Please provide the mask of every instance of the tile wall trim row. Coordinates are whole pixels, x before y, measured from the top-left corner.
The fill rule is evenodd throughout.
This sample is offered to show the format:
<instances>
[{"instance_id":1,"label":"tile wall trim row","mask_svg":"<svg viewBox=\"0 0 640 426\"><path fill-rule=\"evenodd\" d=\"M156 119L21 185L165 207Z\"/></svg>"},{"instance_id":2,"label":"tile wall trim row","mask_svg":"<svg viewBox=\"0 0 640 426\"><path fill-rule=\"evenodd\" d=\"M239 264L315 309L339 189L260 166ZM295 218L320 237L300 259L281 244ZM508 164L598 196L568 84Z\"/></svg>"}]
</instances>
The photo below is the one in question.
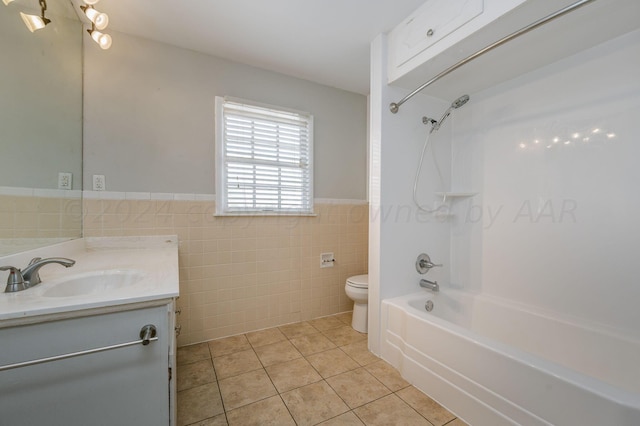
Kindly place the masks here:
<instances>
[{"instance_id":1,"label":"tile wall trim row","mask_svg":"<svg viewBox=\"0 0 640 426\"><path fill-rule=\"evenodd\" d=\"M51 189L37 188L15 187L10 187L0 186L0 195L11 196L37 197L48 198L80 199L83 193L81 190L71 190Z\"/></svg>"},{"instance_id":2,"label":"tile wall trim row","mask_svg":"<svg viewBox=\"0 0 640 426\"><path fill-rule=\"evenodd\" d=\"M200 201L215 202L215 194L167 193L132 192L96 191L82 191L83 199L102 200L144 200L167 201ZM342 199L316 198L313 203L320 204L337 204L352 205L367 204L368 200L356 199Z\"/></svg>"}]
</instances>

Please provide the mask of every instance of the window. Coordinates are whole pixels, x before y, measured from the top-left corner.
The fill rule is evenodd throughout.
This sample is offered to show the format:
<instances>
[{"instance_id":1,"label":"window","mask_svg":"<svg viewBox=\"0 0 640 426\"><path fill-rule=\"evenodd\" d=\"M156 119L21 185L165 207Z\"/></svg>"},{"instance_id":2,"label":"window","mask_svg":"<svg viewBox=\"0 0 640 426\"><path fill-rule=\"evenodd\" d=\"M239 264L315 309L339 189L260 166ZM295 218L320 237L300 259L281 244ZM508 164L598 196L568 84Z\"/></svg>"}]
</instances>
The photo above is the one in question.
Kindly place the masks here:
<instances>
[{"instance_id":1,"label":"window","mask_svg":"<svg viewBox=\"0 0 640 426\"><path fill-rule=\"evenodd\" d=\"M312 162L313 116L304 112L283 109L225 97L216 97L216 212L221 215L246 214L313 214L313 171Z\"/></svg>"}]
</instances>

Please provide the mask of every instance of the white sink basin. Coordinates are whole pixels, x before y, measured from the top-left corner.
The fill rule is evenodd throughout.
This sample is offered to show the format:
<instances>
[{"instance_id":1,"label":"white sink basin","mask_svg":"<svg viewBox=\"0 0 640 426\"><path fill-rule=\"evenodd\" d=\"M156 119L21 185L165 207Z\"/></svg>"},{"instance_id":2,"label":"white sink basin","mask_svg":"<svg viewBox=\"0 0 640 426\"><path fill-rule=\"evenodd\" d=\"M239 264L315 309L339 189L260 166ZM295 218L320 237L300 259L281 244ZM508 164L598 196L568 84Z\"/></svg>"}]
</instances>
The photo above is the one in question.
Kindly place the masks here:
<instances>
[{"instance_id":1,"label":"white sink basin","mask_svg":"<svg viewBox=\"0 0 640 426\"><path fill-rule=\"evenodd\" d=\"M144 272L136 270L107 270L103 271L91 272L72 276L58 282L48 284L44 282L38 285L48 287L41 295L45 297L69 297L95 294L119 289L131 286L142 280L145 276Z\"/></svg>"}]
</instances>

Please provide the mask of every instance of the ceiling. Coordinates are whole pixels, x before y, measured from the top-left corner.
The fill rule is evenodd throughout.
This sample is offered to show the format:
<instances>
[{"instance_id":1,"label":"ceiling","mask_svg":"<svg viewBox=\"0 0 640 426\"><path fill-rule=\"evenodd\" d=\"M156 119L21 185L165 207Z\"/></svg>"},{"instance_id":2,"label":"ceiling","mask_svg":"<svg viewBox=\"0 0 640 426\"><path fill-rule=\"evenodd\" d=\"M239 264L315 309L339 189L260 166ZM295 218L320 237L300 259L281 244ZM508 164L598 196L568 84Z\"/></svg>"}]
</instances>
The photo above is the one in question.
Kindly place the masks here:
<instances>
[{"instance_id":1,"label":"ceiling","mask_svg":"<svg viewBox=\"0 0 640 426\"><path fill-rule=\"evenodd\" d=\"M110 16L109 29L134 35L269 70L362 94L369 94L369 43L380 33L389 31L421 5L425 0L158 0L102 0L95 7ZM118 43L117 35L112 34L114 43Z\"/></svg>"}]
</instances>

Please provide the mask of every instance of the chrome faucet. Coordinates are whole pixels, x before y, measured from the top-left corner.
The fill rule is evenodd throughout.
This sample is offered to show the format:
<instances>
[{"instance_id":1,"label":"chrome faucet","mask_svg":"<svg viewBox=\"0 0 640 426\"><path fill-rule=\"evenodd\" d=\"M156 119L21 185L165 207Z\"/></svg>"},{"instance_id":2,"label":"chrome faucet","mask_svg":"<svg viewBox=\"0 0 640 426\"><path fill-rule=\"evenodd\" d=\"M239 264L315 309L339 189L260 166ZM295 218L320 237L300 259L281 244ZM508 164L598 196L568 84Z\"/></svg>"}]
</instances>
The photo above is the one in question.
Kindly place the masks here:
<instances>
[{"instance_id":1,"label":"chrome faucet","mask_svg":"<svg viewBox=\"0 0 640 426\"><path fill-rule=\"evenodd\" d=\"M428 254L423 253L418 256L415 264L416 270L421 274L425 274L435 267L442 267L442 264L434 264L431 260Z\"/></svg>"},{"instance_id":2,"label":"chrome faucet","mask_svg":"<svg viewBox=\"0 0 640 426\"><path fill-rule=\"evenodd\" d=\"M5 292L14 292L21 291L41 283L41 279L39 275L40 268L47 264L54 263L60 264L68 268L75 264L75 260L64 258L48 258L44 259L37 257L32 259L27 267L22 272L20 269L10 266L0 267L0 270L9 270L10 272L5 290Z\"/></svg>"},{"instance_id":3,"label":"chrome faucet","mask_svg":"<svg viewBox=\"0 0 640 426\"><path fill-rule=\"evenodd\" d=\"M439 290L439 286L437 282L438 281L432 281L434 282L425 279L421 279L420 282L420 286L424 288L428 289L434 292L438 292Z\"/></svg>"},{"instance_id":4,"label":"chrome faucet","mask_svg":"<svg viewBox=\"0 0 640 426\"><path fill-rule=\"evenodd\" d=\"M0 271L10 271L7 281L5 292L9 293L21 291L26 289L23 277L21 273L20 269L16 268L12 266L4 266L0 267Z\"/></svg>"}]
</instances>

